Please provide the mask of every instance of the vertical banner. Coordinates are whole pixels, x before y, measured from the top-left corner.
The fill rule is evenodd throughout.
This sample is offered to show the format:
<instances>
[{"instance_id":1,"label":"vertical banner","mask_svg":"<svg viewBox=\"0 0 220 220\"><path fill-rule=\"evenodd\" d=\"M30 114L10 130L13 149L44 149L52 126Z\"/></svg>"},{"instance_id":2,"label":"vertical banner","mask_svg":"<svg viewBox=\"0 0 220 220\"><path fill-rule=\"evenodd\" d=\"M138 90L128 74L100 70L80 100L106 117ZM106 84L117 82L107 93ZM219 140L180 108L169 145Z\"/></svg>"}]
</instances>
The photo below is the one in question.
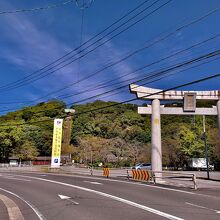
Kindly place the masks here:
<instances>
[{"instance_id":1,"label":"vertical banner","mask_svg":"<svg viewBox=\"0 0 220 220\"><path fill-rule=\"evenodd\" d=\"M62 134L62 131L63 119L55 119L54 122L53 139L52 150L51 167L54 168L58 168L60 167L61 151Z\"/></svg>"}]
</instances>

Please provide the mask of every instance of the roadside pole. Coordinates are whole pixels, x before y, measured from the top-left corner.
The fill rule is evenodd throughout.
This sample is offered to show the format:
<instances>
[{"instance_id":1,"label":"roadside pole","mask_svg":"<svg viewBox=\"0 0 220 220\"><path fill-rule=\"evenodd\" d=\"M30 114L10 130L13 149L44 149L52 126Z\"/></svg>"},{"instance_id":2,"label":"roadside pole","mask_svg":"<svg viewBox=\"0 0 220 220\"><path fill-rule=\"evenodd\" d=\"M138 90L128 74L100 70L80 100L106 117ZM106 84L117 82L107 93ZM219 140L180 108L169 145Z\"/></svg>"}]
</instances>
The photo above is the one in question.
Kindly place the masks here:
<instances>
[{"instance_id":1,"label":"roadside pole","mask_svg":"<svg viewBox=\"0 0 220 220\"><path fill-rule=\"evenodd\" d=\"M207 179L210 179L209 172L209 165L208 150L206 138L206 134L205 119L205 115L203 115L203 136L204 140L205 152L206 161L207 175Z\"/></svg>"},{"instance_id":2,"label":"roadside pole","mask_svg":"<svg viewBox=\"0 0 220 220\"><path fill-rule=\"evenodd\" d=\"M71 135L72 125L72 121L75 111L74 109L65 109L65 113L67 114L64 120L64 126L63 126L64 128L62 144L62 149L67 149L70 144ZM71 161L72 157L71 159L71 152L69 152L69 160Z\"/></svg>"}]
</instances>

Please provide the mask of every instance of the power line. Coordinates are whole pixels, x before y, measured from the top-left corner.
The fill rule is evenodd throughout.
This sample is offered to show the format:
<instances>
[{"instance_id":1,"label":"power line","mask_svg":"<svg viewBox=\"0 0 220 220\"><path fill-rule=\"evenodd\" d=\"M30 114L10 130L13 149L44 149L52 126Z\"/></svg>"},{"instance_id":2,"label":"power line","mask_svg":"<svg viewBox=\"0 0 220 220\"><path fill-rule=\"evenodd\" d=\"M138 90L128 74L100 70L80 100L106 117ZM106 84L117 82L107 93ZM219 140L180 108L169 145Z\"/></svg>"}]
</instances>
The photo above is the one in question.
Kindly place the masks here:
<instances>
[{"instance_id":1,"label":"power line","mask_svg":"<svg viewBox=\"0 0 220 220\"><path fill-rule=\"evenodd\" d=\"M7 14L19 13L28 12L32 12L42 10L44 10L56 8L67 5L68 4L72 3L76 0L71 0L67 1L59 3L49 5L40 7L33 8L27 9L20 9L5 11L0 11L0 15Z\"/></svg>"},{"instance_id":2,"label":"power line","mask_svg":"<svg viewBox=\"0 0 220 220\"><path fill-rule=\"evenodd\" d=\"M37 101L46 97L47 97L52 94L57 93L73 86L77 83L81 82L88 79L109 68L115 65L120 63L139 52L143 51L143 50L148 48L166 39L185 28L186 28L196 23L201 21L214 13L218 12L220 9L220 7L218 7L213 10L210 11L204 15L191 21L190 22L179 27L174 31L159 39L150 44L140 48L139 49L134 51L128 55L127 55L119 60L104 67L92 73L78 81L70 84L62 88L55 91L49 93L35 100L36 101ZM50 72L52 73L56 71L57 71L57 70ZM63 68L62 66L61 68ZM31 102L33 102L32 100Z\"/></svg>"},{"instance_id":3,"label":"power line","mask_svg":"<svg viewBox=\"0 0 220 220\"><path fill-rule=\"evenodd\" d=\"M191 81L187 83L182 84L163 90L150 94L144 96L141 98L146 98L152 96L167 92L168 91L178 89L187 86L195 84L202 82L219 77L220 77L220 73L209 76L201 78L197 80ZM110 105L104 106L99 108L95 108L87 111L83 111L78 113L76 111L75 116L76 116L80 115L97 111L102 110L107 108L116 106L127 103L140 99L138 98L134 98L132 99L126 100L122 102L114 103ZM42 122L51 121L52 119L48 120L41 120L33 122L23 123L19 123L11 125L12 124L0 124L0 127L11 126L17 126L21 125L37 123Z\"/></svg>"},{"instance_id":4,"label":"power line","mask_svg":"<svg viewBox=\"0 0 220 220\"><path fill-rule=\"evenodd\" d=\"M210 54L207 54L200 56L190 60L188 64L186 61L183 63L179 63L172 66L167 69L167 68L149 73L148 76L141 79L137 81L133 82L134 83L140 82L152 79L160 76L165 75L171 71L172 71L179 67L178 65L181 65L190 64L190 62L200 61L205 58L208 57L208 59ZM216 35L197 43L192 45L187 48L177 51L176 52L165 57L152 63L145 65L144 67L148 67L154 64L158 63L183 52L185 52L193 48L205 43L218 37L219 37L220 34L216 34ZM115 92L115 90L120 90L126 87L129 84L127 84L117 88L109 90L103 93L95 95L96 96L89 97L77 102L74 104L82 102L95 98L102 96L109 93ZM93 91L98 89L105 88L112 85L106 85L101 87L98 84L98 88L93 90ZM10 108L0 111L1 112L5 112L13 110L15 110L11 108ZM137 78L136 77L123 81L124 82L128 82ZM141 67L132 72L132 73L136 72L141 69L143 69L143 67L142 67ZM74 95L67 95L66 98L73 96ZM216 54L213 53L214 57ZM119 84L123 83L121 82L120 82ZM117 84L113 84L113 85L117 85ZM62 97L62 99L64 98L66 97ZM160 79L163 78L162 76ZM124 74L127 75L129 74ZM82 93L77 93L80 94ZM78 94L73 94L76 95Z\"/></svg>"},{"instance_id":5,"label":"power line","mask_svg":"<svg viewBox=\"0 0 220 220\"><path fill-rule=\"evenodd\" d=\"M78 60L84 57L88 54L92 52L103 45L111 40L125 31L129 29L136 24L149 16L172 1L173 0L169 0L169 1L163 4L148 14L132 24L127 27L118 33L114 35L110 38L106 40L99 45L89 51L77 58L65 64L57 69L52 71L46 75L42 76L38 76L38 78L35 78L32 82L43 78L48 75L53 73L71 64L77 60ZM13 89L17 88L26 84L28 83L20 83L22 84L9 88L10 90ZM89 77L86 77L76 82L77 83L81 82L87 79ZM34 101L38 101L40 99L38 99ZM59 65L58 63L57 65Z\"/></svg>"},{"instance_id":6,"label":"power line","mask_svg":"<svg viewBox=\"0 0 220 220\"><path fill-rule=\"evenodd\" d=\"M160 59L145 65L136 69L136 70L128 72L129 73L124 74L116 79L113 79L108 81L104 83L98 84L100 85L95 86L93 90L89 89L87 89L83 91L72 95L73 94L69 95L70 94L62 95L58 96L58 98L62 98L63 99L67 98L80 94L90 91L93 91L105 88L114 85L119 84L123 83L122 82L111 84L107 84L113 82L120 79L121 78L125 77L140 71L151 66L159 63L166 60L179 54L190 50L201 45L217 38L220 37L220 34L217 34L209 38L192 45L191 46L184 49L178 51ZM129 81L135 79L136 77L132 78L131 78L124 81L123 82Z\"/></svg>"},{"instance_id":7,"label":"power line","mask_svg":"<svg viewBox=\"0 0 220 220\"><path fill-rule=\"evenodd\" d=\"M78 50L79 49L99 36L104 33L112 27L123 20L123 19L127 17L134 12L140 8L150 0L146 0L133 9L129 11L123 16L117 20L107 27L105 28L97 34L91 38L89 39L81 45L73 49L69 52L59 58L45 66L30 74L22 78L11 83L5 84L7 85L0 86L0 89L8 88L9 87L15 85L19 83L21 83L26 80L29 80L29 78L35 75L43 70L44 70L54 64L55 64L65 58L66 58L66 61L67 60L71 58L67 58L65 57L67 57L74 52L77 52ZM63 63L65 61L64 59ZM48 71L47 69L46 71Z\"/></svg>"},{"instance_id":8,"label":"power line","mask_svg":"<svg viewBox=\"0 0 220 220\"><path fill-rule=\"evenodd\" d=\"M189 47L182 50L177 51L163 58L146 65L143 66L133 71L127 73L121 76L116 79L105 81L105 83L101 83L92 88L87 89L81 92L81 91L77 93L69 95L70 94L62 95L58 96L57 98L65 99L66 98L72 97L76 95L82 94L91 91L93 91L101 89L114 85L120 84L134 79L136 78L131 78L122 82L111 84L107 84L113 82L119 79L137 72L142 69L147 68L155 64L159 63L163 61L179 54L187 51L195 47L201 46L200 45L219 37L220 33L209 38L197 43L192 45ZM1 104L20 104L25 103L20 101L21 102L8 102L0 103ZM9 110L13 110L11 109L6 109L5 111Z\"/></svg>"},{"instance_id":9,"label":"power line","mask_svg":"<svg viewBox=\"0 0 220 220\"><path fill-rule=\"evenodd\" d=\"M157 76L152 76L152 78L150 77L148 78L146 83L140 84L136 87L147 85L158 81L159 81L164 78L178 73L178 74L186 71L197 67L220 59L220 57L216 57L218 58L215 58L210 61L203 62L200 64L184 69L177 72L174 72L168 73L164 75L163 75L159 78L156 78ZM101 94L99 95L103 97L102 98L110 97L116 95L116 94L120 94L123 92L119 91L118 90L126 89L125 88L129 85L126 85L126 87L120 88L118 89L117 92L106 95L105 94ZM77 104L81 102L76 102L73 104ZM149 80L151 80L151 81L147 81ZM154 79L155 77L156 79Z\"/></svg>"},{"instance_id":10,"label":"power line","mask_svg":"<svg viewBox=\"0 0 220 220\"><path fill-rule=\"evenodd\" d=\"M134 82L132 83L136 83L141 82L152 77L159 76L160 76L168 72L173 71L179 68L192 64L196 62L198 62L205 59L216 56L220 54L220 50L216 50L216 51L211 52L205 55L195 58L192 59L181 63L176 64L168 68L161 71L155 72L153 75L145 77ZM79 103L87 101L87 100L99 97L101 95L116 91L117 90L121 89L127 86L128 85L124 85L117 88L112 89L97 95L91 96L93 97L86 98L74 103Z\"/></svg>"},{"instance_id":11,"label":"power line","mask_svg":"<svg viewBox=\"0 0 220 220\"><path fill-rule=\"evenodd\" d=\"M147 95L141 97L144 98L145 98L159 94L172 90L178 89L183 87L195 84L202 82L219 77L220 77L220 73L210 76L198 79L199 80L196 80L183 84L163 90ZM79 115L89 113L96 111L102 110L106 108L112 107L122 104L128 103L139 99L137 98L132 98L134 99L130 99L119 103L115 103L110 105L99 108L93 109L91 110L78 113L74 114L76 115Z\"/></svg>"},{"instance_id":12,"label":"power line","mask_svg":"<svg viewBox=\"0 0 220 220\"><path fill-rule=\"evenodd\" d=\"M148 76L138 80L137 80L132 83L138 83L151 79L162 76L170 72L178 69L191 64L214 57L220 54L220 50L216 50L211 52L210 52L201 56L189 60L179 63L175 64L167 68L164 68L158 71L155 71L149 74L152 74ZM117 88L112 89L100 94L87 98L83 100L78 101L78 102L70 103L67 105L71 105L85 101L95 98L96 98L102 95L108 94L117 90L120 90L124 88L130 84L126 84L128 85L124 85ZM12 109L8 109L3 111L4 112L8 110L14 110ZM44 110L40 111L38 112L44 112Z\"/></svg>"},{"instance_id":13,"label":"power line","mask_svg":"<svg viewBox=\"0 0 220 220\"><path fill-rule=\"evenodd\" d=\"M58 66L63 63L65 64L52 71L48 73L45 74L47 75L41 75L44 73L48 71L48 70L45 71L39 74L38 74L37 78L33 79L34 80L31 79L26 80L26 84L25 82L18 83L17 85L10 87L6 88L9 89L15 89L19 87L23 86L30 83L29 81L31 80L32 83L49 75L67 66L84 57L97 49L108 42L122 33L126 31L138 23L142 21L152 14L154 13L172 1L173 0L170 0L165 3L161 5L143 17L133 23L108 39L103 41L102 43L96 46L92 49L88 51L82 55L70 61L69 59L73 58L78 54L75 54L66 60L62 61L51 68L49 70L53 69L53 68ZM111 33L118 29L120 27L125 25L129 21L136 17L138 15L151 7L159 1L162 1L160 0L156 0L156 1L151 4L151 5L147 7L124 23L118 27L117 27L112 31L103 36L99 39L97 40L93 43L87 46L87 47L80 51L80 53L89 48L98 42L102 41L103 39ZM85 78L77 81L76 83L77 83L81 82L87 79L87 76L86 79ZM70 62L65 63L67 61L68 61Z\"/></svg>"},{"instance_id":14,"label":"power line","mask_svg":"<svg viewBox=\"0 0 220 220\"><path fill-rule=\"evenodd\" d=\"M220 8L216 8L216 9L203 16L200 18L199 19L201 20L210 15L218 11L219 9ZM197 22L197 20L193 20L195 21L191 22L191 24ZM186 25L184 26L186 27L188 25L190 25L188 24ZM181 30L181 28L180 28L176 30ZM57 71L57 70L56 69L56 71ZM53 70L53 72L54 72L54 71ZM84 80L84 79L83 78L83 80ZM50 94L51 94L51 93L50 92ZM48 96L48 95L47 94L47 96ZM44 97L45 97L45 96L44 95Z\"/></svg>"},{"instance_id":15,"label":"power line","mask_svg":"<svg viewBox=\"0 0 220 220\"><path fill-rule=\"evenodd\" d=\"M171 73L167 73L167 74L161 76L160 78L157 78L156 77L159 77L157 76L150 75L148 79L145 80L150 80L152 81L147 81L147 83L139 84L137 87L146 85L160 80L168 76L173 75L177 73L185 72L186 71L197 67L214 61L220 59L220 57L216 57L218 58L215 58L210 61L206 61L194 66L184 69L173 73L171 70ZM115 90L111 91L111 93L110 95L107 91L106 94L99 94L99 96L100 96L107 95L105 96L104 97L104 98L116 95L116 94L120 94L121 92L120 90L124 89L130 84L128 84L122 87L116 88ZM42 113L49 110L53 110L60 109L60 107L55 107L57 108L53 108L45 110L35 111L35 115ZM6 109L1 111L0 112L5 112L10 111L15 109ZM67 104L68 106L71 105L81 103L79 102L73 102L75 103L71 103ZM113 91L118 90L115 92ZM90 99L92 98L91 96ZM134 81L133 83L135 83Z\"/></svg>"},{"instance_id":16,"label":"power line","mask_svg":"<svg viewBox=\"0 0 220 220\"><path fill-rule=\"evenodd\" d=\"M175 56L181 53L189 50L195 47L207 42L216 38L220 36L220 34L218 34L210 38L195 44L185 49L181 50L178 51L170 55L158 60L151 63L143 66L135 70L123 75L124 76L118 77L121 78L137 72L153 65L170 58L171 57ZM123 83L121 82L114 84L100 86L103 84L100 84L93 89L94 90L89 89L85 90L85 92L98 90L101 89L114 85ZM81 92L71 95L59 96L56 98L60 98L64 99L67 98L80 94L84 93L82 92ZM127 82L132 80L137 78L136 77L126 80L122 81L124 82ZM116 80L111 80L107 82L111 82ZM91 98L86 98L86 100L90 99Z\"/></svg>"},{"instance_id":17,"label":"power line","mask_svg":"<svg viewBox=\"0 0 220 220\"><path fill-rule=\"evenodd\" d=\"M191 22L187 24L182 27L179 27L178 30L181 30L181 28L188 26L193 23L195 23L199 21L197 20L201 20L210 15L214 13L219 9L217 8L213 10L208 12L208 13L198 19L196 19Z\"/></svg>"}]
</instances>

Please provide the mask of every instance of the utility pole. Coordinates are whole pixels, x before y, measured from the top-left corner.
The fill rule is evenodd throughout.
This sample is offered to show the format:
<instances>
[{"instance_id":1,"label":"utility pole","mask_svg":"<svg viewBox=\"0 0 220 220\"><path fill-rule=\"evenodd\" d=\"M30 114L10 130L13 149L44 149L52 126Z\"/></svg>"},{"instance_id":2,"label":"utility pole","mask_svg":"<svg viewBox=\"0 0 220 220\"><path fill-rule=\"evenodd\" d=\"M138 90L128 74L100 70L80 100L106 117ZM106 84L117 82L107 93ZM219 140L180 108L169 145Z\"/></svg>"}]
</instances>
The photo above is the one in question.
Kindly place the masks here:
<instances>
[{"instance_id":1,"label":"utility pole","mask_svg":"<svg viewBox=\"0 0 220 220\"><path fill-rule=\"evenodd\" d=\"M65 113L67 113L67 115L64 120L64 126L63 137L62 148L67 148L69 146L70 142L71 135L72 125L72 119L75 112L75 110L73 109L65 109Z\"/></svg>"},{"instance_id":2,"label":"utility pole","mask_svg":"<svg viewBox=\"0 0 220 220\"><path fill-rule=\"evenodd\" d=\"M204 140L205 152L206 161L207 175L207 179L209 179L210 178L209 173L209 163L208 152L208 148L206 138L206 132L205 119L205 115L203 115L203 136Z\"/></svg>"}]
</instances>

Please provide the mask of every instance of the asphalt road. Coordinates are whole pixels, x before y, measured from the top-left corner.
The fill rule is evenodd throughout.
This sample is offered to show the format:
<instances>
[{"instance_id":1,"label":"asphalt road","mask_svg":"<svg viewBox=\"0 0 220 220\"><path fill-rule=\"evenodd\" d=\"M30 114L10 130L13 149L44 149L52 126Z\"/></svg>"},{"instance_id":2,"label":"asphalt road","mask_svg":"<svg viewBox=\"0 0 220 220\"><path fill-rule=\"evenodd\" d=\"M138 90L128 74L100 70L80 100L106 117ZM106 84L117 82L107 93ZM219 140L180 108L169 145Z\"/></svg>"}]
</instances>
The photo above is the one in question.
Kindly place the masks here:
<instances>
[{"instance_id":1,"label":"asphalt road","mask_svg":"<svg viewBox=\"0 0 220 220\"><path fill-rule=\"evenodd\" d=\"M9 201L13 201L22 214L24 219L31 220L39 219L44 220L107 220L121 220L168 219L220 219L220 198L218 194L214 195L208 195L203 191L196 191L188 189L183 190L130 182L89 177L64 175L31 173L8 173L2 172L0 175L0 220L6 219L10 219L10 214L15 208L11 209L7 206L6 202L1 200L1 195L7 197ZM22 220L22 218L17 219Z\"/></svg>"}]
</instances>

